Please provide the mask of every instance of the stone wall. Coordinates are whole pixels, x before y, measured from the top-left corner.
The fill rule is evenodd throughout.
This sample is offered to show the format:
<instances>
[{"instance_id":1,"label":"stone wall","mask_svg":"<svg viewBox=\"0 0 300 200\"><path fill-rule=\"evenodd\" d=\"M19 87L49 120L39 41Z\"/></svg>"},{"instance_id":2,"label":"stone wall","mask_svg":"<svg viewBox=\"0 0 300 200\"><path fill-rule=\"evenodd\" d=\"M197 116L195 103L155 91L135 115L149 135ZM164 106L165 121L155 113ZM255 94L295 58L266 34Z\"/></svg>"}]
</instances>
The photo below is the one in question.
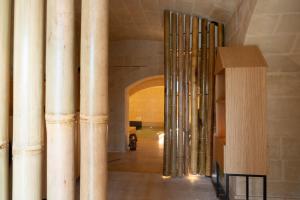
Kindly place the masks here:
<instances>
[{"instance_id":1,"label":"stone wall","mask_svg":"<svg viewBox=\"0 0 300 200\"><path fill-rule=\"evenodd\" d=\"M239 45L243 44L245 39L246 34L248 29L251 17L256 4L257 0L242 0L231 18L225 25L225 42L226 46Z\"/></svg>"},{"instance_id":2,"label":"stone wall","mask_svg":"<svg viewBox=\"0 0 300 200\"><path fill-rule=\"evenodd\" d=\"M109 118L108 145L109 151L125 151L127 144L127 138L126 127L127 125L125 117L128 100L128 87L136 82L146 78L164 74L163 73L163 41L130 40L124 40L120 41L114 41L110 42L110 47L109 90Z\"/></svg>"},{"instance_id":3,"label":"stone wall","mask_svg":"<svg viewBox=\"0 0 300 200\"><path fill-rule=\"evenodd\" d=\"M227 25L225 30L230 33L226 39L228 45L251 44L258 45L262 51L268 63L267 84L268 90L267 94L268 98L268 111L267 115L268 121L268 139L269 159L268 182L268 194L270 199L282 200L291 199L300 199L300 177L299 173L300 165L300 104L300 22L300 1L296 0L257 0L254 11L249 10L243 13L245 17L232 18L231 22ZM238 179L233 194L237 199L242 198L245 193L244 179ZM252 181L250 193L254 196L261 194L261 182L257 181ZM251 0L241 3L251 5ZM231 27L233 23L237 24L236 28ZM249 22L239 19L249 19ZM249 23L249 27L244 26ZM250 13L253 13L251 17Z\"/></svg>"}]
</instances>

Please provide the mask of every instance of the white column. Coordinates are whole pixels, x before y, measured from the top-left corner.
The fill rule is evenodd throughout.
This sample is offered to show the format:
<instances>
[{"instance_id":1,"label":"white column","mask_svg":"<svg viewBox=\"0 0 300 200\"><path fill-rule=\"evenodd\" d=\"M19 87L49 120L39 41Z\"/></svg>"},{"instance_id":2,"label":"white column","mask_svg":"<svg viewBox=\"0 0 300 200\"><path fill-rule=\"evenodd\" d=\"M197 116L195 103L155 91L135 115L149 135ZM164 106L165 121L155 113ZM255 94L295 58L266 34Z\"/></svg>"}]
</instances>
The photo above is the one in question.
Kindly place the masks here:
<instances>
[{"instance_id":1,"label":"white column","mask_svg":"<svg viewBox=\"0 0 300 200\"><path fill-rule=\"evenodd\" d=\"M13 110L13 196L13 200L42 200L42 159L44 124L43 100L44 68L44 0L15 0L14 20L14 53Z\"/></svg>"},{"instance_id":2,"label":"white column","mask_svg":"<svg viewBox=\"0 0 300 200\"><path fill-rule=\"evenodd\" d=\"M46 64L46 115L47 137L47 200L71 200L75 199L75 159L74 155L75 147L75 90L74 86L75 78L74 74L76 70L75 65L75 51L74 47L75 39L75 15L74 0L47 0L47 31Z\"/></svg>"},{"instance_id":3,"label":"white column","mask_svg":"<svg viewBox=\"0 0 300 200\"><path fill-rule=\"evenodd\" d=\"M11 0L1 0L0 3L0 78L1 82L0 87L0 200L9 200L9 154L8 156L9 148L9 123L10 89L10 84L11 54L11 18L12 4Z\"/></svg>"},{"instance_id":4,"label":"white column","mask_svg":"<svg viewBox=\"0 0 300 200\"><path fill-rule=\"evenodd\" d=\"M85 200L106 200L107 170L107 128L108 98L108 12L108 0L82 0L82 15L81 38L81 88L80 111L81 145L81 172L80 199Z\"/></svg>"}]
</instances>

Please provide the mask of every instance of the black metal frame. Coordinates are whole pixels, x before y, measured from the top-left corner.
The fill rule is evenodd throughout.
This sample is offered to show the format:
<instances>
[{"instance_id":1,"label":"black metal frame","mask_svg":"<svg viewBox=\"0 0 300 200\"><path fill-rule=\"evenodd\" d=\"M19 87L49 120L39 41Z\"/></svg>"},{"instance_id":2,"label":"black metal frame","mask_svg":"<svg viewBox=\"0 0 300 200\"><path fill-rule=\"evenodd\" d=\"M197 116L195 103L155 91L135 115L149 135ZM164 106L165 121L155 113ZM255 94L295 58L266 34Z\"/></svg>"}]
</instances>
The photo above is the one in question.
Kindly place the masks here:
<instances>
[{"instance_id":1,"label":"black metal frame","mask_svg":"<svg viewBox=\"0 0 300 200\"><path fill-rule=\"evenodd\" d=\"M229 200L229 183L230 176L235 176L235 177L239 176L247 178L246 179L246 200L249 200L249 178L252 177L259 177L263 178L263 200L267 200L267 176L265 175L259 175L241 174L224 174L225 178L225 192L220 182L220 169L218 163L216 163L216 182L213 181L213 185L215 186L216 192L217 197L223 200Z\"/></svg>"},{"instance_id":2,"label":"black metal frame","mask_svg":"<svg viewBox=\"0 0 300 200\"><path fill-rule=\"evenodd\" d=\"M241 174L225 174L226 189L225 192L225 200L229 200L229 180L230 176L239 176L246 177L246 200L249 200L249 177L259 177L263 178L263 200L267 200L267 176L265 175L257 175Z\"/></svg>"}]
</instances>

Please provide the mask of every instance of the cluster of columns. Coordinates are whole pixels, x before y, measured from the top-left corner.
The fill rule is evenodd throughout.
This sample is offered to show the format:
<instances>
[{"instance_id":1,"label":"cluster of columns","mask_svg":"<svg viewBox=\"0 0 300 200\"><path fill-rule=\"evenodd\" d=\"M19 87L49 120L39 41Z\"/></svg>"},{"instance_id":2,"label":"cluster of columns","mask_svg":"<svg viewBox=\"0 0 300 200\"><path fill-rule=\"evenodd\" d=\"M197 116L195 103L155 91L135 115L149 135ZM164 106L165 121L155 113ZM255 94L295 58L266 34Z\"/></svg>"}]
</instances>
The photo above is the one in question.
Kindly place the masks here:
<instances>
[{"instance_id":1,"label":"cluster of columns","mask_svg":"<svg viewBox=\"0 0 300 200\"><path fill-rule=\"evenodd\" d=\"M80 193L80 199L106 199L107 165L106 157L107 137L107 103L108 37L108 0L82 0L81 23L81 45L76 38L76 29L75 8L76 0L50 0L46 1L38 0L0 0L0 7L0 157L0 200L8 200L12 194L12 200L42 200L43 163L44 151L47 151L47 199L60 200L75 199L75 150L76 84L77 63L76 52L76 47L81 47L80 66L80 130L81 134ZM12 152L13 156L12 171L12 191L10 190L9 177L9 115L10 81L12 66L11 58L13 58L13 131ZM46 123L46 139L44 136Z\"/></svg>"},{"instance_id":2,"label":"cluster of columns","mask_svg":"<svg viewBox=\"0 0 300 200\"><path fill-rule=\"evenodd\" d=\"M165 133L163 174L166 176L182 176L190 174L197 174L210 176L212 169L212 140L214 129L214 67L216 50L215 46L223 46L223 25L215 22L211 22L206 19L168 11L164 12L164 44L165 88Z\"/></svg>"}]
</instances>

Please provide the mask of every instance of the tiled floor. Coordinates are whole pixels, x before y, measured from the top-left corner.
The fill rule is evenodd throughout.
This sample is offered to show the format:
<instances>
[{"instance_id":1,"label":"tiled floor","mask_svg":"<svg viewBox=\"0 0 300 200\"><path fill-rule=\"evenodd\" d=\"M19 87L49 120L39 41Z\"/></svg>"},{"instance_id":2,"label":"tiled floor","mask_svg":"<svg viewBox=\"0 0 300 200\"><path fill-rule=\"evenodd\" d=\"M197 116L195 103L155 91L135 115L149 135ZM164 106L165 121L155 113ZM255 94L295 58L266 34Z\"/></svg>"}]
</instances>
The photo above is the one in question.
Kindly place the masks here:
<instances>
[{"instance_id":1,"label":"tiled floor","mask_svg":"<svg viewBox=\"0 0 300 200\"><path fill-rule=\"evenodd\" d=\"M162 171L163 149L163 142L159 143L159 135L162 131L159 129L146 129L137 132L138 140L137 151L133 152L119 153L109 153L109 181L108 186L109 194L108 199L111 200L216 200L215 192L209 178L195 176L187 178L166 179L161 176Z\"/></svg>"},{"instance_id":2,"label":"tiled floor","mask_svg":"<svg viewBox=\"0 0 300 200\"><path fill-rule=\"evenodd\" d=\"M110 153L109 158L108 194L108 200L217 200L213 187L209 178L194 176L183 178L163 178L161 174L162 170L162 164L163 148L162 144L159 144L159 138L157 133L161 130L153 129L149 129L138 132L138 144L136 152L116 153Z\"/></svg>"},{"instance_id":3,"label":"tiled floor","mask_svg":"<svg viewBox=\"0 0 300 200\"><path fill-rule=\"evenodd\" d=\"M183 178L169 179L165 179L159 174L144 173L122 172L115 172L109 172L108 195L108 199L111 200L217 200L213 187L209 178L201 177Z\"/></svg>"}]
</instances>

